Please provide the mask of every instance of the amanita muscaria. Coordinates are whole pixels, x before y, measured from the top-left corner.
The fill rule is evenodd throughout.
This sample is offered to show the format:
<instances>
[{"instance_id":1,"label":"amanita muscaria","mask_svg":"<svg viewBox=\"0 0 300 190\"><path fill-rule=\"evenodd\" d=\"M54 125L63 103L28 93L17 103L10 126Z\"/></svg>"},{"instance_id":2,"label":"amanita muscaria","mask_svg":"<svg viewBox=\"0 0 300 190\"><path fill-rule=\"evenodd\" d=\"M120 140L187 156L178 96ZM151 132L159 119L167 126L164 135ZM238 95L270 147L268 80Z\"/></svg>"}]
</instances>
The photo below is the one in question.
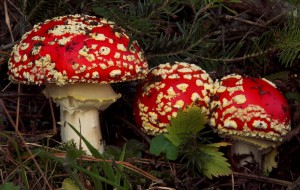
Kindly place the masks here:
<instances>
[{"instance_id":1,"label":"amanita muscaria","mask_svg":"<svg viewBox=\"0 0 300 190\"><path fill-rule=\"evenodd\" d=\"M14 46L8 65L9 69L9 77L12 81L24 84L46 85L45 93L52 98L60 106L61 114L61 136L63 142L73 139L79 144L80 139L66 123L70 123L79 130L84 137L97 149L102 153L104 149L100 127L99 115L98 110L104 110L119 98L120 94L115 93L109 83L114 83L144 78L147 73L148 66L144 56L143 52L136 41L131 41L123 29L117 26L112 22L105 19L86 15L68 15L53 18L45 21L34 26L32 30L24 34L19 43ZM87 150L87 147L82 143L83 150Z\"/></svg>"},{"instance_id":2,"label":"amanita muscaria","mask_svg":"<svg viewBox=\"0 0 300 190\"><path fill-rule=\"evenodd\" d=\"M220 135L230 137L236 140L233 145L234 151L236 154L253 153L257 162L260 163L261 157L260 149L275 146L281 141L283 136L290 130L290 115L288 103L281 93L272 82L262 78L255 78L233 74L224 77L215 83L214 93L214 97L211 105L212 109L212 116L210 120L211 125Z\"/></svg>"},{"instance_id":3,"label":"amanita muscaria","mask_svg":"<svg viewBox=\"0 0 300 190\"><path fill-rule=\"evenodd\" d=\"M155 135L166 131L166 127L170 122L171 117L176 117L178 110L183 109L191 105L197 105L202 107L204 113L208 113L208 109L209 105L213 82L209 75L197 65L183 62L177 62L173 63L168 63L159 65L151 69L148 74L147 77L137 90L136 97L134 104L134 114L137 125L143 129L148 135Z\"/></svg>"}]
</instances>

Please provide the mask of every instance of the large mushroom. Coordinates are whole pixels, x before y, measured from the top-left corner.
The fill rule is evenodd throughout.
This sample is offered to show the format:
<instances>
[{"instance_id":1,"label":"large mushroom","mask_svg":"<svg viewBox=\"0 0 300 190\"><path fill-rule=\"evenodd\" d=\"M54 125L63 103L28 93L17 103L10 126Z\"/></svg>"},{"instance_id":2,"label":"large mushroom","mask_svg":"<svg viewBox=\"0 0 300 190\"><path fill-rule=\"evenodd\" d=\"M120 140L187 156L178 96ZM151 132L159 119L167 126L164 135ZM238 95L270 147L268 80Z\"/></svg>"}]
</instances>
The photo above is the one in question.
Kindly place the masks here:
<instances>
[{"instance_id":1,"label":"large mushroom","mask_svg":"<svg viewBox=\"0 0 300 190\"><path fill-rule=\"evenodd\" d=\"M148 74L146 79L137 90L136 97L134 104L134 114L137 125L142 128L145 133L149 135L155 135L166 131L166 127L170 122L171 116L176 117L178 110L183 109L191 105L197 105L203 107L203 112L208 113L208 110L213 83L209 75L197 65L183 62L175 62L174 64L166 63L153 68Z\"/></svg>"},{"instance_id":2,"label":"large mushroom","mask_svg":"<svg viewBox=\"0 0 300 190\"><path fill-rule=\"evenodd\" d=\"M210 122L211 125L220 135L230 137L236 141L233 144L233 152L236 154L253 154L254 160L249 157L245 159L241 160L240 164L243 165L254 161L261 165L262 154L269 149L276 147L281 142L282 138L290 129L290 115L287 101L274 84L267 80L262 78L255 78L233 74L224 77L215 83L215 91L212 103L212 116Z\"/></svg>"},{"instance_id":3,"label":"large mushroom","mask_svg":"<svg viewBox=\"0 0 300 190\"><path fill-rule=\"evenodd\" d=\"M68 125L67 122L72 125L97 149L101 152L105 151L100 128L99 114L97 110L104 110L119 98L120 94L115 93L110 84L120 82L145 78L148 66L141 49L136 41L131 41L123 29L108 20L86 15L68 15L47 20L34 26L32 30L24 34L20 42L14 46L8 65L9 69L9 77L12 81L24 84L46 85L45 91L46 95L50 96L60 106L61 120L61 133L62 141L65 142L72 139L79 145L80 139ZM88 150L84 143L81 143L83 150Z\"/></svg>"}]
</instances>

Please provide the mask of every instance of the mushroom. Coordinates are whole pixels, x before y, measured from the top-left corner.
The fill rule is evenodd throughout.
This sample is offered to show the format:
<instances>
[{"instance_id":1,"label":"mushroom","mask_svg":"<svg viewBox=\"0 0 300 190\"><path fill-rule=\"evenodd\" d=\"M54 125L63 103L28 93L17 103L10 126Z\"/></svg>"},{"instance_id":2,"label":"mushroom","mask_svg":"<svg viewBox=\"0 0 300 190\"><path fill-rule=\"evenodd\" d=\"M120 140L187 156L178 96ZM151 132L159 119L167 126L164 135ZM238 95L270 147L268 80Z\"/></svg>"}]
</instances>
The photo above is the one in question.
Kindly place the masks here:
<instances>
[{"instance_id":1,"label":"mushroom","mask_svg":"<svg viewBox=\"0 0 300 190\"><path fill-rule=\"evenodd\" d=\"M233 150L234 154L253 154L254 159L261 167L261 157L264 152L268 152L270 148L274 148L282 141L282 137L290 130L290 116L288 104L284 97L271 81L261 78L255 78L233 74L221 78L223 79L215 83L214 96L212 103L212 115L210 121L211 126L222 136L230 137L235 140L233 144ZM254 160L248 157L240 161L240 165L245 165Z\"/></svg>"},{"instance_id":2,"label":"mushroom","mask_svg":"<svg viewBox=\"0 0 300 190\"><path fill-rule=\"evenodd\" d=\"M144 132L149 135L156 135L163 132L166 132L166 126L169 124L171 117L176 117L177 113L179 109L184 109L192 104L200 106L203 108L203 112L208 113L208 109L210 100L210 94L212 90L213 82L209 75L197 65L183 62L175 62L174 64L166 63L153 68L148 74L146 80L138 87L134 104L134 114L135 120L138 126L141 127Z\"/></svg>"},{"instance_id":3,"label":"mushroom","mask_svg":"<svg viewBox=\"0 0 300 190\"><path fill-rule=\"evenodd\" d=\"M104 148L100 127L99 115L98 110L104 110L117 100L121 95L114 92L110 84L120 82L140 79L146 76L148 66L141 49L136 41L131 41L123 29L117 26L113 23L103 18L97 18L93 16L83 15L74 15L62 16L47 20L34 26L32 30L24 34L19 43L14 46L8 65L9 69L8 73L11 81L25 84L46 85L45 94L50 97L60 106L61 122L61 136L63 143L73 139L78 146L81 140L76 134L66 123L73 125L92 145L102 153ZM83 143L82 148L88 152L87 148Z\"/></svg>"}]
</instances>

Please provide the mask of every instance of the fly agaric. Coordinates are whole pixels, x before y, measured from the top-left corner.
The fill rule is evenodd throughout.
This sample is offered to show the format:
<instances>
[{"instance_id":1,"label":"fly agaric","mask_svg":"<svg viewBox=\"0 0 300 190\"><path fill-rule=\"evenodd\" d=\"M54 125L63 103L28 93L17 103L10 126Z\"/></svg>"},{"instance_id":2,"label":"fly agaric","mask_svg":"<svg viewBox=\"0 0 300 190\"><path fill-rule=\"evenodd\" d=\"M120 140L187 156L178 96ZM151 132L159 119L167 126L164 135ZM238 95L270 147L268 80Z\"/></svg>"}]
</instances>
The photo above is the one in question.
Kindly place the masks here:
<instances>
[{"instance_id":1,"label":"fly agaric","mask_svg":"<svg viewBox=\"0 0 300 190\"><path fill-rule=\"evenodd\" d=\"M208 110L213 83L209 75L197 65L181 62L175 62L175 64L166 63L153 68L148 74L146 79L137 90L136 97L134 104L134 114L137 125L142 128L145 133L149 135L155 135L166 131L166 126L169 124L171 117L176 117L178 110L194 104L202 107L204 112L208 113Z\"/></svg>"},{"instance_id":2,"label":"fly agaric","mask_svg":"<svg viewBox=\"0 0 300 190\"><path fill-rule=\"evenodd\" d=\"M223 77L220 81L215 83L214 96L212 103L212 116L210 120L211 126L222 136L228 136L235 140L236 140L233 145L233 152L236 154L248 154L252 152L256 162L260 164L262 149L267 148L276 147L277 143L281 141L283 136L290 130L290 116L288 104L284 97L272 82L262 78L255 78L233 74ZM252 159L241 160L242 166Z\"/></svg>"},{"instance_id":3,"label":"fly agaric","mask_svg":"<svg viewBox=\"0 0 300 190\"><path fill-rule=\"evenodd\" d=\"M105 151L100 128L99 114L97 110L104 110L119 98L120 94L115 93L109 83L114 83L145 78L148 66L144 58L144 54L136 41L131 41L124 30L108 20L86 15L68 15L47 20L34 26L32 30L24 34L20 42L14 46L8 65L9 69L9 77L12 81L25 84L29 84L46 85L45 94L51 97L60 106L61 120L62 125L61 130L62 141L65 142L74 139L78 146L80 139L78 136L66 123L70 123L97 149L101 152ZM87 147L82 143L83 149L88 151Z\"/></svg>"}]
</instances>

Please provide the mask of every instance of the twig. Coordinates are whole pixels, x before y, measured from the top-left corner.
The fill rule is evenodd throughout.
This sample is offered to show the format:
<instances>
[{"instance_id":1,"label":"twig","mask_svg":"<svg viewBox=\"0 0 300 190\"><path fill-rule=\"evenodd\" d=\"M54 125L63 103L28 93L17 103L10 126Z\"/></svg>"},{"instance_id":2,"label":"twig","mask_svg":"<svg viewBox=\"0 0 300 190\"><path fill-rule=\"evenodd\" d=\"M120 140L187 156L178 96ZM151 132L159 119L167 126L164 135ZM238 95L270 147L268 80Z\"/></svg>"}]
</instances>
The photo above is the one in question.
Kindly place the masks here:
<instances>
[{"instance_id":1,"label":"twig","mask_svg":"<svg viewBox=\"0 0 300 190\"><path fill-rule=\"evenodd\" d=\"M258 181L270 183L288 187L292 185L293 183L289 181L277 179L261 176L250 174L243 173L233 172L233 175L238 177L247 178L245 179L250 179Z\"/></svg>"},{"instance_id":2,"label":"twig","mask_svg":"<svg viewBox=\"0 0 300 190\"><path fill-rule=\"evenodd\" d=\"M259 23L247 20L233 16L227 15L222 16L227 19L231 19L246 23L247 24L256 26L264 28L267 28L267 26L260 24Z\"/></svg>"},{"instance_id":3,"label":"twig","mask_svg":"<svg viewBox=\"0 0 300 190\"><path fill-rule=\"evenodd\" d=\"M18 97L44 97L44 95L39 94L25 93L21 93L21 92L17 94L14 92L1 92L0 94L0 98L4 98L13 97L13 98Z\"/></svg>"},{"instance_id":4,"label":"twig","mask_svg":"<svg viewBox=\"0 0 300 190\"><path fill-rule=\"evenodd\" d=\"M291 184L286 190L299 190L300 188L300 177L298 177L298 179Z\"/></svg>"},{"instance_id":5,"label":"twig","mask_svg":"<svg viewBox=\"0 0 300 190\"><path fill-rule=\"evenodd\" d=\"M142 175L147 178L153 181L160 181L159 179L147 172L135 166L128 162L121 161L109 160L102 159L91 157L93 156L83 155L76 159L78 159L88 161L101 162L114 163L123 165L124 167ZM66 154L67 153L54 153L53 155L60 158L65 158Z\"/></svg>"},{"instance_id":6,"label":"twig","mask_svg":"<svg viewBox=\"0 0 300 190\"><path fill-rule=\"evenodd\" d=\"M4 3L5 20L11 36L11 41L14 42L14 39L10 23L10 19L8 13L7 1L5 0L4 0L3 4Z\"/></svg>"},{"instance_id":7,"label":"twig","mask_svg":"<svg viewBox=\"0 0 300 190\"><path fill-rule=\"evenodd\" d=\"M14 45L18 43L18 41L5 45L0 46L0 50L4 50L9 49L14 46Z\"/></svg>"},{"instance_id":8,"label":"twig","mask_svg":"<svg viewBox=\"0 0 300 190\"><path fill-rule=\"evenodd\" d=\"M241 57L231 58L210 58L201 56L197 56L198 58L206 60L214 61L231 62L237 62L252 58L262 55L275 51L275 48L270 48L264 51L259 52L251 54L247 54L247 55Z\"/></svg>"}]
</instances>

